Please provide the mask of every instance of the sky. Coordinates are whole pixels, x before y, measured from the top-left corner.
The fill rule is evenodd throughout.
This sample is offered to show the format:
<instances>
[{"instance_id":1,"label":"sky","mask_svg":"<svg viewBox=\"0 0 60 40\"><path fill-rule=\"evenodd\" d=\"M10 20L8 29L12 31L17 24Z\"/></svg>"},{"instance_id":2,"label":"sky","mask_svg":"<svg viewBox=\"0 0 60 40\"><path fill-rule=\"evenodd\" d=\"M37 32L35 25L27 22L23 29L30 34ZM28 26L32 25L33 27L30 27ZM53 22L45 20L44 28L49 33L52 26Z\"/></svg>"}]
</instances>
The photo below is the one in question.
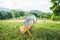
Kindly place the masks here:
<instances>
[{"instance_id":1,"label":"sky","mask_svg":"<svg viewBox=\"0 0 60 40\"><path fill-rule=\"evenodd\" d=\"M2 7L10 9L20 9L25 11L34 10L38 10L46 12L51 12L50 7L50 0L1 0L0 3L0 7Z\"/></svg>"}]
</instances>

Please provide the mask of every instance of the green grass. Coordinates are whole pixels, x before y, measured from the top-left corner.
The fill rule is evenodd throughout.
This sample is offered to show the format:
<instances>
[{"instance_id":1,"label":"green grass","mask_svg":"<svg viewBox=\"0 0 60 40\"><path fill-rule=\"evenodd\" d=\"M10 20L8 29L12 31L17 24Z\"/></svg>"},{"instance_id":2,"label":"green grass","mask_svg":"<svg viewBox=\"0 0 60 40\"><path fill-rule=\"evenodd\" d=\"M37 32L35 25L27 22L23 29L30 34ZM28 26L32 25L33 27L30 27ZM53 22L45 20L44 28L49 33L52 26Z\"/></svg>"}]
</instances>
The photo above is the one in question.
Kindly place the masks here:
<instances>
[{"instance_id":1,"label":"green grass","mask_svg":"<svg viewBox=\"0 0 60 40\"><path fill-rule=\"evenodd\" d=\"M39 22L37 23L33 26L32 27L30 30L30 32L31 32L33 36L31 37L29 36L27 32L23 35L21 35L20 30L19 32L18 28L23 25L19 22L4 22L0 21L0 40L60 40L60 22Z\"/></svg>"}]
</instances>

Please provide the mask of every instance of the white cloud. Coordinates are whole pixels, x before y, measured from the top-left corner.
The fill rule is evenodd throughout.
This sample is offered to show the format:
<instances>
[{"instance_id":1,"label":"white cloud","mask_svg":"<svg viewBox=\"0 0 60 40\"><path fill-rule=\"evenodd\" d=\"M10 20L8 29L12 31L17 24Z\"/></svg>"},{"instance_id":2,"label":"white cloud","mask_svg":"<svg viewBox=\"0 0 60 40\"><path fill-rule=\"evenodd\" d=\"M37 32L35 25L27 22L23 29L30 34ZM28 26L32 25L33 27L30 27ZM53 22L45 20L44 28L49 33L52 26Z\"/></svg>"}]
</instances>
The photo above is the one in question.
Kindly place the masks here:
<instances>
[{"instance_id":1,"label":"white cloud","mask_svg":"<svg viewBox=\"0 0 60 40\"><path fill-rule=\"evenodd\" d=\"M0 7L11 8L11 7L13 4L12 0L1 0L0 3Z\"/></svg>"},{"instance_id":2,"label":"white cloud","mask_svg":"<svg viewBox=\"0 0 60 40\"><path fill-rule=\"evenodd\" d=\"M49 0L1 0L0 3L0 7L3 7L11 9L17 9L28 10L37 9L43 11L51 11L49 9L50 5Z\"/></svg>"}]
</instances>

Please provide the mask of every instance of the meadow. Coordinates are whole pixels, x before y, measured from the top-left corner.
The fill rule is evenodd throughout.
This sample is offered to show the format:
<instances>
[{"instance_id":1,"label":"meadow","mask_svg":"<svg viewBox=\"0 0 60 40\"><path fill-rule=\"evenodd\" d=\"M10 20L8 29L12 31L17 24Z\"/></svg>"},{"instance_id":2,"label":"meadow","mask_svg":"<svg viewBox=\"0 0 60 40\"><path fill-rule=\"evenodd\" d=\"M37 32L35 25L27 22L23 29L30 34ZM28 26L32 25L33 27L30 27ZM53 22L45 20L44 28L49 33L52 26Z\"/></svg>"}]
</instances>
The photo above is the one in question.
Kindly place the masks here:
<instances>
[{"instance_id":1,"label":"meadow","mask_svg":"<svg viewBox=\"0 0 60 40\"><path fill-rule=\"evenodd\" d=\"M0 21L0 40L60 40L60 22L38 22L34 25L32 27L30 30L31 34L32 32L32 37L29 36L27 32L23 35L22 36L19 30L19 27L23 25L22 23L18 22L6 22Z\"/></svg>"}]
</instances>

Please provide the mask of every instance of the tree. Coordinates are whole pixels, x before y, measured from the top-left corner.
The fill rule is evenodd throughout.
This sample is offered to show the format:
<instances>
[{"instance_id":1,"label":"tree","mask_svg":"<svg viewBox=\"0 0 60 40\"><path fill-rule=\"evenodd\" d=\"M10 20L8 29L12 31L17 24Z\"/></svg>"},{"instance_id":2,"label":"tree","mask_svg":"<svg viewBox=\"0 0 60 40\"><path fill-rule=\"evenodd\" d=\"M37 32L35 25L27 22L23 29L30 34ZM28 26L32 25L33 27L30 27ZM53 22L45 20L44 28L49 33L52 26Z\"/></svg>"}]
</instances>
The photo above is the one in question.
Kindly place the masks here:
<instances>
[{"instance_id":1,"label":"tree","mask_svg":"<svg viewBox=\"0 0 60 40\"><path fill-rule=\"evenodd\" d=\"M24 11L19 11L20 15L20 16L24 16L25 15Z\"/></svg>"},{"instance_id":2,"label":"tree","mask_svg":"<svg viewBox=\"0 0 60 40\"><path fill-rule=\"evenodd\" d=\"M38 13L34 12L29 12L29 14L33 14L38 18L39 17Z\"/></svg>"},{"instance_id":3,"label":"tree","mask_svg":"<svg viewBox=\"0 0 60 40\"><path fill-rule=\"evenodd\" d=\"M20 14L18 10L11 10L12 16L14 18L20 18Z\"/></svg>"},{"instance_id":4,"label":"tree","mask_svg":"<svg viewBox=\"0 0 60 40\"><path fill-rule=\"evenodd\" d=\"M50 13L44 13L46 12L40 14L40 18L43 19L43 18L46 19L50 19L52 14Z\"/></svg>"},{"instance_id":5,"label":"tree","mask_svg":"<svg viewBox=\"0 0 60 40\"><path fill-rule=\"evenodd\" d=\"M2 16L2 15L0 10L0 20Z\"/></svg>"},{"instance_id":6,"label":"tree","mask_svg":"<svg viewBox=\"0 0 60 40\"><path fill-rule=\"evenodd\" d=\"M12 16L11 12L4 11L0 11L0 19L8 19L12 18Z\"/></svg>"},{"instance_id":7,"label":"tree","mask_svg":"<svg viewBox=\"0 0 60 40\"><path fill-rule=\"evenodd\" d=\"M6 19L8 19L12 18L12 13L11 12L7 12L6 17Z\"/></svg>"},{"instance_id":8,"label":"tree","mask_svg":"<svg viewBox=\"0 0 60 40\"><path fill-rule=\"evenodd\" d=\"M11 11L13 18L20 18L20 17L25 15L25 12L21 10L11 10Z\"/></svg>"},{"instance_id":9,"label":"tree","mask_svg":"<svg viewBox=\"0 0 60 40\"><path fill-rule=\"evenodd\" d=\"M60 0L51 0L52 6L49 8L51 9L53 13L51 17L52 20L60 20Z\"/></svg>"},{"instance_id":10,"label":"tree","mask_svg":"<svg viewBox=\"0 0 60 40\"><path fill-rule=\"evenodd\" d=\"M0 19L5 19L7 14L6 11L0 11Z\"/></svg>"}]
</instances>

